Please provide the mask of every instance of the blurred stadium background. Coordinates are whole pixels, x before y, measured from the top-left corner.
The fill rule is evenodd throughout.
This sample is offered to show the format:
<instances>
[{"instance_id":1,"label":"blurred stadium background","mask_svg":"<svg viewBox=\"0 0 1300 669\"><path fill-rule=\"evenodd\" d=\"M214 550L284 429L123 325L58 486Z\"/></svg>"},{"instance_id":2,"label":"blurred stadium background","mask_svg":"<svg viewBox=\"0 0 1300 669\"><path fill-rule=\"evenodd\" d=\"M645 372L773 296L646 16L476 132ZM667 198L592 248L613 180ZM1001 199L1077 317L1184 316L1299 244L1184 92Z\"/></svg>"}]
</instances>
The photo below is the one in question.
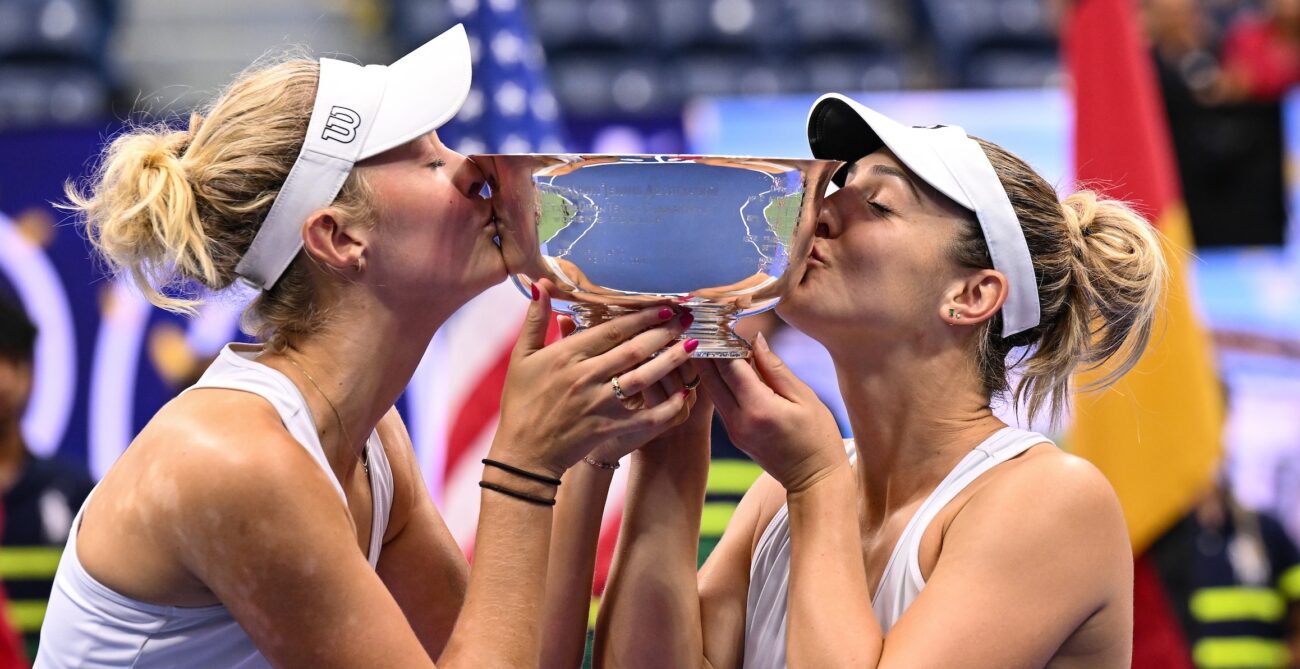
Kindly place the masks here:
<instances>
[{"instance_id":1,"label":"blurred stadium background","mask_svg":"<svg viewBox=\"0 0 1300 669\"><path fill-rule=\"evenodd\" d=\"M458 151L680 153L807 156L803 122L809 103L820 93L841 90L910 123L955 122L1022 155L1065 192L1074 188L1072 79L1061 56L1060 31L1070 0L222 0L0 0L0 297L20 305L37 327L34 388L20 426L27 450L92 478L103 473L154 411L197 375L222 344L236 337L242 293L215 300L192 322L155 311L91 260L81 232L53 207L66 181L86 176L101 145L129 121L183 123L189 112L257 58L297 45L319 54L341 54L366 62L386 62L460 21L468 24L476 53L475 88L459 117L442 133ZM1221 439L1228 485L1246 507L1277 516L1292 538L1300 539L1300 226L1297 222L1300 97L1293 91L1300 68L1299 11L1287 0L1135 0L1155 76L1197 246L1188 260L1189 300L1212 337L1226 418ZM459 540L471 550L477 498L475 456L490 441L505 348L525 301L504 285L471 304L440 333L402 403L433 493ZM12 484L4 499L7 515L35 514L40 530L3 538L0 571L10 594L9 621L34 643L48 586L81 484L26 489ZM704 519L704 556L758 470L721 444ZM825 355L798 334L765 321L781 351L834 406L835 383ZM1283 51L1297 58L1291 69L1253 77L1250 40L1276 23ZM616 484L602 541L602 572L614 540L621 492ZM1196 666L1288 666L1284 664L1206 663L1199 655ZM1138 666L1190 666L1173 661Z\"/></svg>"}]
</instances>

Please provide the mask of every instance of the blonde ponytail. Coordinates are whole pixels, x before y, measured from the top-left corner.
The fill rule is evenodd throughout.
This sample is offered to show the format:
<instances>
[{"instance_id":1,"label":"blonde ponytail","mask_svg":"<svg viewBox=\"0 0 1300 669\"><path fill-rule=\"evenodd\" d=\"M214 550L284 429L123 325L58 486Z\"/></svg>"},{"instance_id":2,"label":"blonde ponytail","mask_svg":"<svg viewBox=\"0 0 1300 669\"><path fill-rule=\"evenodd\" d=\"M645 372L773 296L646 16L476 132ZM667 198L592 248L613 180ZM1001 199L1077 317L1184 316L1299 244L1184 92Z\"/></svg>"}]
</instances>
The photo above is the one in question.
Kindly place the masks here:
<instances>
[{"instance_id":1,"label":"blonde ponytail","mask_svg":"<svg viewBox=\"0 0 1300 669\"><path fill-rule=\"evenodd\" d=\"M1006 339L1000 336L1000 318L992 319L978 338L978 365L984 386L992 394L1010 392L1015 407L1025 406L1031 418L1048 409L1055 424L1068 404L1072 375L1081 368L1091 369L1115 359L1115 364L1085 391L1107 387L1135 365L1150 340L1156 312L1163 297L1167 271L1159 234L1144 218L1123 202L1102 197L1093 191L1080 190L1060 202L1054 189L1024 162L995 144L978 140L994 167L1022 226L1034 263L1042 316L1039 326ZM953 260L967 267L992 268L985 241L973 221L953 249ZM1014 389L1009 387L1008 357L1015 348L1024 350L1010 361L1020 374Z\"/></svg>"},{"instance_id":2,"label":"blonde ponytail","mask_svg":"<svg viewBox=\"0 0 1300 669\"><path fill-rule=\"evenodd\" d=\"M159 288L175 287L186 280L196 281L212 289L220 289L219 277L208 247L209 242L198 212L194 191L187 177L185 161L178 151L188 144L191 133L160 127L134 130L115 139L106 150L104 159L94 179L95 185L89 194L83 194L70 184L65 189L69 204L84 213L84 225L89 240L114 271L126 271L149 301L165 309L181 312L192 312L198 300L167 295Z\"/></svg>"},{"instance_id":3,"label":"blonde ponytail","mask_svg":"<svg viewBox=\"0 0 1300 669\"><path fill-rule=\"evenodd\" d=\"M287 60L266 60L243 73L201 114L192 115L188 132L160 126L133 128L117 138L105 150L99 167L86 186L67 185L67 207L81 215L91 243L114 271L128 274L149 300L164 309L192 313L201 302L203 290L220 291L236 281L235 268L268 213L301 148L314 103L319 74L318 62L291 53ZM304 254L299 254L275 286L261 293L244 313L243 329L277 349L291 338L319 329L328 318L330 305L323 303ZM344 220L373 221L370 193L360 171L352 171L332 206Z\"/></svg>"}]
</instances>

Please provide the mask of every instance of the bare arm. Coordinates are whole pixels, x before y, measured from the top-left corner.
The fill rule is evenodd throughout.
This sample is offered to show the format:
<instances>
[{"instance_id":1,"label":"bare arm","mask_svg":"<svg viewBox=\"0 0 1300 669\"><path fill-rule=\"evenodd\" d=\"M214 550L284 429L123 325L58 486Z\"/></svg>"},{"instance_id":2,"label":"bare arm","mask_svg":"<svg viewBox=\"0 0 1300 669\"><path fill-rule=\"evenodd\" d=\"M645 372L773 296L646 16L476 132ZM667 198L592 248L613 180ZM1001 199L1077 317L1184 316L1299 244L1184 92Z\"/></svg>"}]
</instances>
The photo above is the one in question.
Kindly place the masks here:
<instances>
[{"instance_id":1,"label":"bare arm","mask_svg":"<svg viewBox=\"0 0 1300 669\"><path fill-rule=\"evenodd\" d=\"M595 662L597 666L625 667L650 666L679 666L739 667L742 660L750 561L756 539L783 501L783 489L768 477L761 477L740 502L721 540L697 574L700 521L709 465L709 424L713 415L698 408L688 423L634 454L622 531L597 623Z\"/></svg>"},{"instance_id":2,"label":"bare arm","mask_svg":"<svg viewBox=\"0 0 1300 669\"><path fill-rule=\"evenodd\" d=\"M563 668L578 666L583 660L595 563L603 513L614 470L579 462L564 474L564 483L558 495L543 618L545 627L540 666ZM684 401L683 408L673 421L675 426L686 420L695 400L694 392L683 387L680 367L690 359L684 342L670 348L644 364L619 373L620 386L629 397L640 397L644 406L654 408L671 402ZM647 438L638 440L617 440L600 444L588 455L595 463L617 463L625 455L646 442ZM687 312L678 315L664 333L671 336L688 326L693 317ZM561 317L561 330L567 337L576 327L571 320ZM663 339L658 346L668 345L671 339Z\"/></svg>"},{"instance_id":3,"label":"bare arm","mask_svg":"<svg viewBox=\"0 0 1300 669\"><path fill-rule=\"evenodd\" d=\"M788 666L793 668L836 666L871 667L880 654L884 638L871 607L871 598L862 556L862 543L857 514L855 482L850 464L846 461L803 489L787 491L787 504L790 526L790 560L786 649Z\"/></svg>"},{"instance_id":4,"label":"bare arm","mask_svg":"<svg viewBox=\"0 0 1300 669\"><path fill-rule=\"evenodd\" d=\"M585 463L580 463L565 473L558 496L554 522L555 539L551 545L543 618L544 631L540 667L569 668L580 666L584 655L592 584L602 515L613 474L612 470L596 468Z\"/></svg>"},{"instance_id":5,"label":"bare arm","mask_svg":"<svg viewBox=\"0 0 1300 669\"><path fill-rule=\"evenodd\" d=\"M699 596L696 583L698 543L709 458L707 421L692 419L689 432L675 432L677 438L657 441L634 453L619 540L597 620L594 666L625 667L700 667L703 657Z\"/></svg>"},{"instance_id":6,"label":"bare arm","mask_svg":"<svg viewBox=\"0 0 1300 669\"><path fill-rule=\"evenodd\" d=\"M389 528L377 566L378 574L399 605L429 656L436 659L443 652L465 598L469 575L468 563L433 503L418 466L408 434L399 414L393 409L380 423L377 429L393 470L394 492Z\"/></svg>"}]
</instances>

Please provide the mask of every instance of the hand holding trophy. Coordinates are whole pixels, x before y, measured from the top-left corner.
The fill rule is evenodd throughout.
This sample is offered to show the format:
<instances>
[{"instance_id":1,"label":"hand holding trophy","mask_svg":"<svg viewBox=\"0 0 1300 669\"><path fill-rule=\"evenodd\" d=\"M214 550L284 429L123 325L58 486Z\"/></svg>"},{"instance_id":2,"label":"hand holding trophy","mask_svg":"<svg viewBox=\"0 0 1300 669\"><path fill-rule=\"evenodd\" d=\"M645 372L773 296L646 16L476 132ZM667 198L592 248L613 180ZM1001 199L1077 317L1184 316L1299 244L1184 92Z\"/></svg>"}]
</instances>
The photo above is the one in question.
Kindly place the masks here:
<instances>
[{"instance_id":1,"label":"hand holding trophy","mask_svg":"<svg viewBox=\"0 0 1300 669\"><path fill-rule=\"evenodd\" d=\"M815 222L827 184L842 164L836 161L712 156L548 155L480 155L472 157L488 177L504 258L510 275L526 294L530 284L544 277L555 283L555 310L572 315L580 328L589 328L615 317L661 303L688 306L697 318L680 337L700 340L693 358L740 358L749 356L749 345L731 330L736 319L771 309L800 276L811 247Z\"/></svg>"}]
</instances>

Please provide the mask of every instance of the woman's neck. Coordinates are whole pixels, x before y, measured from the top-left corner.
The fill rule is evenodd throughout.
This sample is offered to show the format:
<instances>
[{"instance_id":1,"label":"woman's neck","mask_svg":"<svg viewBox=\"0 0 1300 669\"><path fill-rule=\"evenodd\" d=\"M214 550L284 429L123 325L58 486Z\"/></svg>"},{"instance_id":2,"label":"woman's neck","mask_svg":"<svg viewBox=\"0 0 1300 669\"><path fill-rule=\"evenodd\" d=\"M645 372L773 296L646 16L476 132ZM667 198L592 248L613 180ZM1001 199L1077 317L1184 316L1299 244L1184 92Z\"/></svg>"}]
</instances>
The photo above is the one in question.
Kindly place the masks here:
<instances>
[{"instance_id":1,"label":"woman's neck","mask_svg":"<svg viewBox=\"0 0 1300 669\"><path fill-rule=\"evenodd\" d=\"M908 346L884 354L867 357L835 356L839 380L856 443L858 483L864 509L862 521L867 528L878 527L891 512L926 497L966 453L1006 424L995 417L967 353L957 349L920 352Z\"/></svg>"},{"instance_id":2,"label":"woman's neck","mask_svg":"<svg viewBox=\"0 0 1300 669\"><path fill-rule=\"evenodd\" d=\"M419 364L434 334L448 316L410 318L359 298L349 308L336 310L328 325L320 331L293 340L285 351L264 353L258 360L286 374L299 386L313 415L323 448L340 480L350 475L361 461L368 437L405 389Z\"/></svg>"}]
</instances>

